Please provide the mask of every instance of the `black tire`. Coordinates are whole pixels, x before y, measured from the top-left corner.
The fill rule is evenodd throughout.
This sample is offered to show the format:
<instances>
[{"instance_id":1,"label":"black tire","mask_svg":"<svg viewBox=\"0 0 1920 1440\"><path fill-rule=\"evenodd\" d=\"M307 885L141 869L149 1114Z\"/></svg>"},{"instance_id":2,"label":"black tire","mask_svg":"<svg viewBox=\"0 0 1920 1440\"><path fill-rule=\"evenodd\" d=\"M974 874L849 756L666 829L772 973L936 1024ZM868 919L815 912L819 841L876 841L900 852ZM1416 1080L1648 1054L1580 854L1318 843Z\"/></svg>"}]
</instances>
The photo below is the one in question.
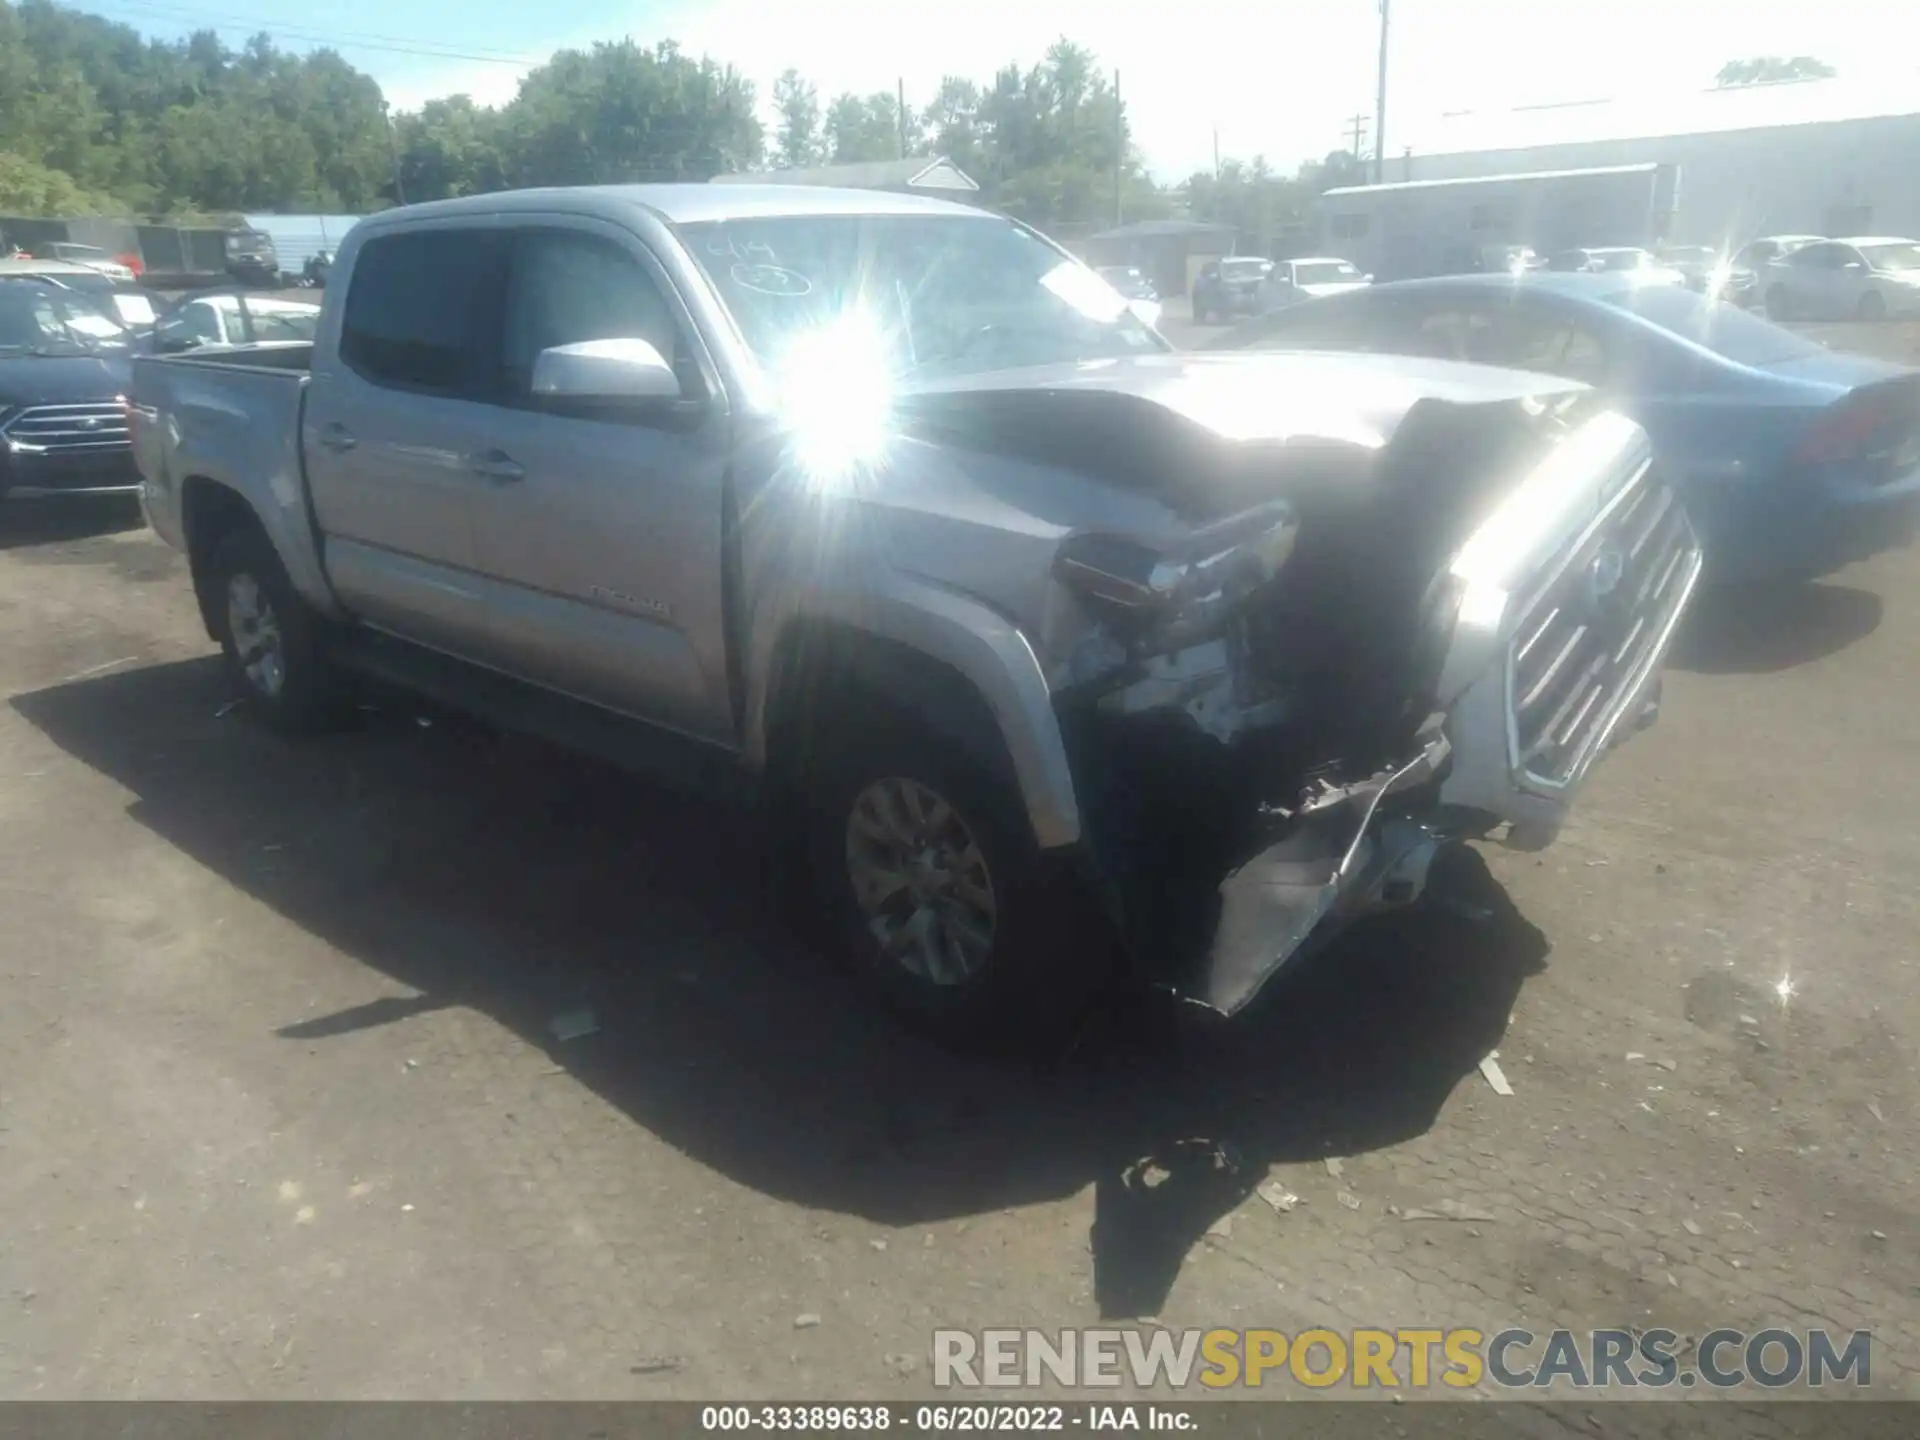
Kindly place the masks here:
<instances>
[{"instance_id":1,"label":"black tire","mask_svg":"<svg viewBox=\"0 0 1920 1440\"><path fill-rule=\"evenodd\" d=\"M807 866L833 942L893 1011L939 1039L971 1049L1019 1050L1062 1040L1113 974L1116 953L1110 932L1082 885L1037 847L1013 782L916 720L895 710L876 709L837 719L832 737L815 743L804 784ZM977 848L994 907L991 943L975 970L941 980L917 973L886 953L855 893L849 838L856 807L875 785L905 781L945 801Z\"/></svg>"},{"instance_id":2,"label":"black tire","mask_svg":"<svg viewBox=\"0 0 1920 1440\"><path fill-rule=\"evenodd\" d=\"M1776 321L1786 321L1792 318L1792 309L1790 300L1784 287L1776 285L1767 292L1765 299L1765 307L1768 317Z\"/></svg>"},{"instance_id":3,"label":"black tire","mask_svg":"<svg viewBox=\"0 0 1920 1440\"><path fill-rule=\"evenodd\" d=\"M213 546L205 591L231 683L266 727L280 734L308 734L326 727L337 713L338 690L325 653L324 621L298 596L269 540L251 524L231 529ZM244 608L236 609L235 597L249 581L278 635L278 678L275 684L258 642L262 629L256 625L252 634L235 635L237 619Z\"/></svg>"},{"instance_id":4,"label":"black tire","mask_svg":"<svg viewBox=\"0 0 1920 1440\"><path fill-rule=\"evenodd\" d=\"M1877 322L1885 320L1888 312L1884 298L1879 293L1870 291L1861 297L1856 308L1856 318L1863 322Z\"/></svg>"}]
</instances>

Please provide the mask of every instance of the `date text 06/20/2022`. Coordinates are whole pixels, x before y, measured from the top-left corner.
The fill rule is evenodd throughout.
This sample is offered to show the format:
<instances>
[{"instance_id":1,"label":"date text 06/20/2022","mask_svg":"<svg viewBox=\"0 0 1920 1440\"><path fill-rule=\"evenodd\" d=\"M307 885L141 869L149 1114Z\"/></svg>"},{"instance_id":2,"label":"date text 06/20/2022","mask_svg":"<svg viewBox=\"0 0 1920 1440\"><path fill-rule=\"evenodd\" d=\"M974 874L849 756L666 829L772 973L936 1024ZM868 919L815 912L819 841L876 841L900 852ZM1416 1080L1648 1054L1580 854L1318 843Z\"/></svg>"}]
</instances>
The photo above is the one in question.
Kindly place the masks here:
<instances>
[{"instance_id":1,"label":"date text 06/20/2022","mask_svg":"<svg viewBox=\"0 0 1920 1440\"><path fill-rule=\"evenodd\" d=\"M870 1433L898 1430L904 1433L1119 1431L1191 1432L1201 1428L1192 1408L1141 1403L1061 1405L949 1402L909 1404L795 1405L709 1405L701 1408L700 1429L707 1432L748 1431Z\"/></svg>"}]
</instances>

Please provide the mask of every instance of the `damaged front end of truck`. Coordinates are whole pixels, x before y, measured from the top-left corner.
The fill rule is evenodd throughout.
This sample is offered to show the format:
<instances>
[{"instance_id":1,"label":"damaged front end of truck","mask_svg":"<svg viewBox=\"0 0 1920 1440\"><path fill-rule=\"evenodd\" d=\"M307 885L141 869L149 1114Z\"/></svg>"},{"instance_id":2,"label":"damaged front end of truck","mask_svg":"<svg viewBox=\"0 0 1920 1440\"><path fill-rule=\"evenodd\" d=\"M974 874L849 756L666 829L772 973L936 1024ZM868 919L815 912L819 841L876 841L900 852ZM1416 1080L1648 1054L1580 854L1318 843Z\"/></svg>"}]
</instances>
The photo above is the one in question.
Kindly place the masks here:
<instances>
[{"instance_id":1,"label":"damaged front end of truck","mask_svg":"<svg viewBox=\"0 0 1920 1440\"><path fill-rule=\"evenodd\" d=\"M1483 837L1530 849L1551 841L1595 759L1655 715L1661 662L1699 574L1700 554L1683 511L1652 469L1644 433L1579 392L1468 402L1424 397L1363 433L1238 437L1181 422L1128 454L1182 520L1173 538L1085 527L1059 542L1041 646L1084 820L1084 865L1140 970L1189 999L1231 1015L1275 974L1364 915L1420 899L1438 850ZM1135 397L1110 397L1120 431Z\"/></svg>"}]
</instances>

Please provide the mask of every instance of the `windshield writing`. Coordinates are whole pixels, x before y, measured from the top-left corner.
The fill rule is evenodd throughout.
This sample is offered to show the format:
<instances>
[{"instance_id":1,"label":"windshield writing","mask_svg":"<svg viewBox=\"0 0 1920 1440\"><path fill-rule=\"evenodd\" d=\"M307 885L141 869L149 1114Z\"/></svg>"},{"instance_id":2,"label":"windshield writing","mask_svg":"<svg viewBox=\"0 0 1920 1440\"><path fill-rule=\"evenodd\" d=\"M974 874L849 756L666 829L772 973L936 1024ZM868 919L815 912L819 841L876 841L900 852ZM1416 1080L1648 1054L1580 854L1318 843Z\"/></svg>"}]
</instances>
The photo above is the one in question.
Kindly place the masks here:
<instances>
[{"instance_id":1,"label":"windshield writing","mask_svg":"<svg viewBox=\"0 0 1920 1440\"><path fill-rule=\"evenodd\" d=\"M991 216L785 216L682 226L689 248L719 290L752 350L763 362L776 363L797 343L850 317L859 317L884 339L896 374L948 375L1157 352L1166 347L1095 274L1015 225Z\"/></svg>"}]
</instances>

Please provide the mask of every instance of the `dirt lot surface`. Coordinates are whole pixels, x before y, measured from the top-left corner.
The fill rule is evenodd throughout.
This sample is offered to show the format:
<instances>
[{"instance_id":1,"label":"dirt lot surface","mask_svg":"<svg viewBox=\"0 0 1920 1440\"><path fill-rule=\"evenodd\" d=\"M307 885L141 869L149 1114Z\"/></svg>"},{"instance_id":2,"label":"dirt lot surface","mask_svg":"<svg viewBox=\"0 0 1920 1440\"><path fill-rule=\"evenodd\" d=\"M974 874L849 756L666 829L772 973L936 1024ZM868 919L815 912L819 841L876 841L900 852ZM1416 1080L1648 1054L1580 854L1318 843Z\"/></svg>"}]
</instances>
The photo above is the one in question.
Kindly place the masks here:
<instances>
[{"instance_id":1,"label":"dirt lot surface","mask_svg":"<svg viewBox=\"0 0 1920 1440\"><path fill-rule=\"evenodd\" d=\"M1874 1392L1920 1399L1920 1233L1914 1193L1920 772L1911 738L1920 678L1920 554L1893 554L1771 603L1701 607L1668 680L1664 718L1603 766L1571 831L1545 855L1463 855L1448 889L1489 914L1424 909L1376 923L1224 1028L1129 1016L1049 1065L958 1061L900 1035L793 937L762 895L751 828L530 744L392 707L333 737L285 744L232 711L178 559L129 516L11 507L0 535L0 827L0 1397L905 1397L925 1391L934 1326L1069 1326L1152 1315L1168 1326L1664 1326L1696 1339L1717 1325L1872 1328ZM1180 1165L1175 1142L1195 1136L1230 1147L1237 1171ZM1173 1172L1143 1200L1120 1176L1150 1153ZM1271 1177L1305 1201L1280 1215L1252 1190ZM1514 1094L1500 1096L1477 1066L1495 1048ZM555 1038L582 1011L595 1033Z\"/></svg>"}]
</instances>

